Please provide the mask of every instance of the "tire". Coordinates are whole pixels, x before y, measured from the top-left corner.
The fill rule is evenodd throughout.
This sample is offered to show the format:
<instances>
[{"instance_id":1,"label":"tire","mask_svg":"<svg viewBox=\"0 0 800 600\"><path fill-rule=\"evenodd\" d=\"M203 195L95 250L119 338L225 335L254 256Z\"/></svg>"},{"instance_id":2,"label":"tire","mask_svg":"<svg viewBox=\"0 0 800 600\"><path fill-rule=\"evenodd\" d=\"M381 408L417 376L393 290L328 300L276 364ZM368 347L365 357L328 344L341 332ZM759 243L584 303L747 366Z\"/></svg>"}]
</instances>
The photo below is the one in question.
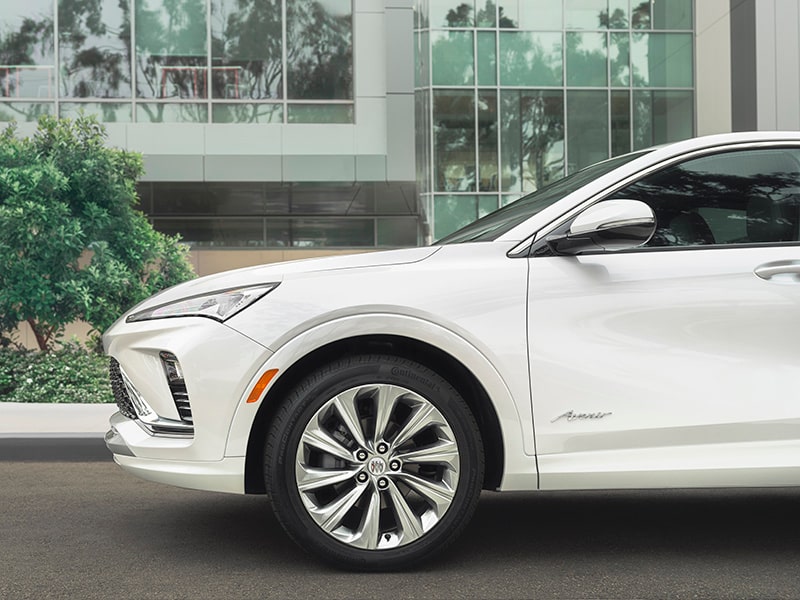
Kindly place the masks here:
<instances>
[{"instance_id":1,"label":"tire","mask_svg":"<svg viewBox=\"0 0 800 600\"><path fill-rule=\"evenodd\" d=\"M343 358L312 373L294 388L276 414L265 443L265 486L278 519L294 542L336 566L359 571L396 570L422 561L451 544L467 524L474 512L483 482L484 461L482 441L474 417L457 391L440 375L414 361L392 356L365 355Z\"/></svg>"}]
</instances>

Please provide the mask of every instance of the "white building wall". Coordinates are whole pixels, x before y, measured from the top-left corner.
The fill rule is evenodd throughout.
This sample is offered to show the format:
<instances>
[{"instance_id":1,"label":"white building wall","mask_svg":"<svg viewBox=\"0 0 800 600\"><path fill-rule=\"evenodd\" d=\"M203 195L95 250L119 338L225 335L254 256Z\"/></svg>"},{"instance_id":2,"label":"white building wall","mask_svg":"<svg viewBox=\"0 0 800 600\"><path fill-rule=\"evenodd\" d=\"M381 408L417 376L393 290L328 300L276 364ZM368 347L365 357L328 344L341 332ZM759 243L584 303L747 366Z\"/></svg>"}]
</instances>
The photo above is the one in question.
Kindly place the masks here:
<instances>
[{"instance_id":1,"label":"white building wall","mask_svg":"<svg viewBox=\"0 0 800 600\"><path fill-rule=\"evenodd\" d=\"M758 130L800 130L800 0L757 0L756 8L757 112Z\"/></svg>"},{"instance_id":2,"label":"white building wall","mask_svg":"<svg viewBox=\"0 0 800 600\"><path fill-rule=\"evenodd\" d=\"M695 40L696 124L697 135L731 132L732 128L731 76L730 0L695 0Z\"/></svg>"}]
</instances>

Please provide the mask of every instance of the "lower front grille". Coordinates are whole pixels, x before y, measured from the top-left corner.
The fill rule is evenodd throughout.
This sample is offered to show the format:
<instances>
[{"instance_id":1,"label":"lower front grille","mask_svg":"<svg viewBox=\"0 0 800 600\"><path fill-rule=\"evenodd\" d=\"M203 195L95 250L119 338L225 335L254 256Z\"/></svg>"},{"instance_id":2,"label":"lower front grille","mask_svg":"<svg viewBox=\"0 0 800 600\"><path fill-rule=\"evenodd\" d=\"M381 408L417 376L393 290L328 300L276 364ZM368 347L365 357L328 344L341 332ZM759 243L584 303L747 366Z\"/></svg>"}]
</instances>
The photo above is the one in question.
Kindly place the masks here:
<instances>
[{"instance_id":1,"label":"lower front grille","mask_svg":"<svg viewBox=\"0 0 800 600\"><path fill-rule=\"evenodd\" d=\"M123 379L119 362L110 356L109 371L110 381L115 400L120 413L126 417L132 419L138 418Z\"/></svg>"},{"instance_id":2,"label":"lower front grille","mask_svg":"<svg viewBox=\"0 0 800 600\"><path fill-rule=\"evenodd\" d=\"M117 406L121 414L130 419L134 420L152 435L160 435L188 437L193 437L194 430L191 420L191 412L188 417L181 413L181 420L176 420L160 417L140 394L129 379L116 359L110 356L109 371L111 384Z\"/></svg>"}]
</instances>

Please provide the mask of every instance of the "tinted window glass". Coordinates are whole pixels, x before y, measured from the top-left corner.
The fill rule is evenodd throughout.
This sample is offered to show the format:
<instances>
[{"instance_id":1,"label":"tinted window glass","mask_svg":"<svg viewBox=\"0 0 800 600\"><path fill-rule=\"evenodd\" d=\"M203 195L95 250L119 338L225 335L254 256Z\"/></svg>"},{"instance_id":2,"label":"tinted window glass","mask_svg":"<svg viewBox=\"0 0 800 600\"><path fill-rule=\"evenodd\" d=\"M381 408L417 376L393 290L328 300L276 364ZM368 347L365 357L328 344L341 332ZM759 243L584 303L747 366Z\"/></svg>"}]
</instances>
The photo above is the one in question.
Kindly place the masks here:
<instances>
[{"instance_id":1,"label":"tinted window glass","mask_svg":"<svg viewBox=\"0 0 800 600\"><path fill-rule=\"evenodd\" d=\"M800 220L800 149L770 149L729 152L694 159L666 169L642 180L617 193L613 197L638 199L650 205L657 217L657 231L647 246L688 246L720 244L777 243L798 241L798 224Z\"/></svg>"}]
</instances>

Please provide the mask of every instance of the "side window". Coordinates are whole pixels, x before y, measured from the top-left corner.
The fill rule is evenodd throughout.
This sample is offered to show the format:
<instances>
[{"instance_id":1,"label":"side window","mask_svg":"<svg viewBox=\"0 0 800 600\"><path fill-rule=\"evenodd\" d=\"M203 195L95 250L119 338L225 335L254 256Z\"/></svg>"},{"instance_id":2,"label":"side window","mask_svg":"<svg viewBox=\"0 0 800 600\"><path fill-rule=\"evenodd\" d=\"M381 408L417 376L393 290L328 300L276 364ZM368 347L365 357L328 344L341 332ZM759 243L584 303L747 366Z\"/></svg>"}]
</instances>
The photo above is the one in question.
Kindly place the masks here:
<instances>
[{"instance_id":1,"label":"side window","mask_svg":"<svg viewBox=\"0 0 800 600\"><path fill-rule=\"evenodd\" d=\"M657 231L647 246L678 246L794 242L800 240L800 149L774 149L735 151L706 156L675 165L647 177L614 194L614 198L628 198L640 200L651 206L657 218Z\"/></svg>"}]
</instances>

